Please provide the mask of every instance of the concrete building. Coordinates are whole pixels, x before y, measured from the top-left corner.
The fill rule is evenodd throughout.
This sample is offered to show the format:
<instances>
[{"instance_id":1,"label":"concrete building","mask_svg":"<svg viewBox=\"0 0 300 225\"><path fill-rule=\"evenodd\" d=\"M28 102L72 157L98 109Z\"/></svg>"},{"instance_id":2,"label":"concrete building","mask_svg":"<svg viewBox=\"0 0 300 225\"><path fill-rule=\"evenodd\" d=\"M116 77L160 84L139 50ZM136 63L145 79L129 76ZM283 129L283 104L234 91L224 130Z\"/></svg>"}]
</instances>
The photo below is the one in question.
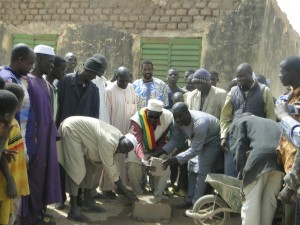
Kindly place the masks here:
<instances>
[{"instance_id":1,"label":"concrete building","mask_svg":"<svg viewBox=\"0 0 300 225\"><path fill-rule=\"evenodd\" d=\"M71 0L1 0L0 5L0 38L1 50L0 64L8 64L11 47L16 43L23 42L33 45L42 43L52 45L59 56L71 51L78 55L80 67L85 59L95 53L103 53L108 59L109 64L106 76L111 77L115 69L122 65L131 69L135 78L140 77L139 64L142 59L152 59L155 67L154 75L164 79L168 68L173 67L180 71L181 77L186 69L196 69L201 66L209 70L215 69L221 74L219 86L224 87L234 77L236 66L243 62L248 62L253 65L255 72L263 74L271 81L271 88L275 96L282 94L282 86L278 79L279 63L283 58L289 55L300 55L300 37L290 26L285 14L282 13L277 4L276 0Z\"/></svg>"}]
</instances>

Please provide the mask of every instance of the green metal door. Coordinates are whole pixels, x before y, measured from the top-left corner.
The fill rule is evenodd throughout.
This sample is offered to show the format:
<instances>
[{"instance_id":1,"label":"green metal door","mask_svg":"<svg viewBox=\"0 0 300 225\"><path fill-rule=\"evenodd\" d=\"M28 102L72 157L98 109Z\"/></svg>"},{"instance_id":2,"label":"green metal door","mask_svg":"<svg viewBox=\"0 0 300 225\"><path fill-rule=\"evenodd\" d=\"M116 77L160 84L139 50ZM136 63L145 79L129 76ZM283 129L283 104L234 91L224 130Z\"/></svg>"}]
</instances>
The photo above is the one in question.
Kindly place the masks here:
<instances>
[{"instance_id":1,"label":"green metal door","mask_svg":"<svg viewBox=\"0 0 300 225\"><path fill-rule=\"evenodd\" d=\"M13 46L17 45L15 44L23 43L28 45L33 48L37 45L42 44L47 45L53 47L56 51L57 39L58 35L54 34L35 35L23 34L14 34L13 37Z\"/></svg>"},{"instance_id":2,"label":"green metal door","mask_svg":"<svg viewBox=\"0 0 300 225\"><path fill-rule=\"evenodd\" d=\"M191 69L196 70L200 68L201 44L201 38L141 38L141 60L149 59L153 61L154 67L154 76L166 82L166 74L169 68L173 68L179 71L180 77L178 84L181 87L185 86L183 78L185 71Z\"/></svg>"}]
</instances>

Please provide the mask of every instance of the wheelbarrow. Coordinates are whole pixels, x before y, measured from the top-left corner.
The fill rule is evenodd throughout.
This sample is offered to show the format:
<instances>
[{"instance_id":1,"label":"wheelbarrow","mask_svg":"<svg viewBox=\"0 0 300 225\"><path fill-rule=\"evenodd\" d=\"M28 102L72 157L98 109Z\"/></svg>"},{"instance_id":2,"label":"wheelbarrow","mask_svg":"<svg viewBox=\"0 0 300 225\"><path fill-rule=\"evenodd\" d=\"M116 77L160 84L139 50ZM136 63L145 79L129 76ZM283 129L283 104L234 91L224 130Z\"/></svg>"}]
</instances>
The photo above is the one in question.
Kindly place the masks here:
<instances>
[{"instance_id":1,"label":"wheelbarrow","mask_svg":"<svg viewBox=\"0 0 300 225\"><path fill-rule=\"evenodd\" d=\"M187 210L186 213L187 216L193 218L195 225L224 225L228 224L231 214L229 213L240 213L242 205L242 200L240 194L241 181L233 177L228 176L221 174L208 174L205 181L207 182L215 189L216 195L206 195L198 199L191 210Z\"/></svg>"}]
</instances>

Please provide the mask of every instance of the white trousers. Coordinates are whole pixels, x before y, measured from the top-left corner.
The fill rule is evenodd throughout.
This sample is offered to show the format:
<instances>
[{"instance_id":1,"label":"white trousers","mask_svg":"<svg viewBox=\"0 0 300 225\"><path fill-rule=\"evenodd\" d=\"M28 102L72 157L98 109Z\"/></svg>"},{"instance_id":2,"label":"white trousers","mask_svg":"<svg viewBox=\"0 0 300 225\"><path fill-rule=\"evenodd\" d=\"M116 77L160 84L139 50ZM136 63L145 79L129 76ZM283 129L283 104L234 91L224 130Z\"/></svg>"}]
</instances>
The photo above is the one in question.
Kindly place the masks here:
<instances>
[{"instance_id":1,"label":"white trousers","mask_svg":"<svg viewBox=\"0 0 300 225\"><path fill-rule=\"evenodd\" d=\"M242 225L271 225L272 223L277 206L277 197L281 188L283 173L278 171L268 172L263 174L257 179L243 189L245 196L245 200L243 203L241 211Z\"/></svg>"},{"instance_id":2,"label":"white trousers","mask_svg":"<svg viewBox=\"0 0 300 225\"><path fill-rule=\"evenodd\" d=\"M141 161L132 150L128 155L127 164L128 173L129 185L132 189L135 194L139 195L143 194L143 189L142 187L144 174L143 167ZM164 176L151 176L153 177L154 189L154 196L161 197L167 185L167 182L170 176L170 171L169 167L168 167L163 175Z\"/></svg>"}]
</instances>

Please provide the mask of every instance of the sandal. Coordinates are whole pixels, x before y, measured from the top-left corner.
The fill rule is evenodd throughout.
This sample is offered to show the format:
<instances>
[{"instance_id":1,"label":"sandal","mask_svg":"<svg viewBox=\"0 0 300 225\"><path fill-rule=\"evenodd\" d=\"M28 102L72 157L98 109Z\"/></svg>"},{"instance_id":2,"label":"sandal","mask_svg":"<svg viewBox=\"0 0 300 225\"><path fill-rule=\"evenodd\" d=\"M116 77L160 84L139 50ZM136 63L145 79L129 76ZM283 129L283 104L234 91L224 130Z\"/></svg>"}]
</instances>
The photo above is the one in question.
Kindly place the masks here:
<instances>
[{"instance_id":1,"label":"sandal","mask_svg":"<svg viewBox=\"0 0 300 225\"><path fill-rule=\"evenodd\" d=\"M76 215L78 214L69 213L67 217L68 220L70 220L79 222L88 223L92 222L88 217L82 214Z\"/></svg>"}]
</instances>

